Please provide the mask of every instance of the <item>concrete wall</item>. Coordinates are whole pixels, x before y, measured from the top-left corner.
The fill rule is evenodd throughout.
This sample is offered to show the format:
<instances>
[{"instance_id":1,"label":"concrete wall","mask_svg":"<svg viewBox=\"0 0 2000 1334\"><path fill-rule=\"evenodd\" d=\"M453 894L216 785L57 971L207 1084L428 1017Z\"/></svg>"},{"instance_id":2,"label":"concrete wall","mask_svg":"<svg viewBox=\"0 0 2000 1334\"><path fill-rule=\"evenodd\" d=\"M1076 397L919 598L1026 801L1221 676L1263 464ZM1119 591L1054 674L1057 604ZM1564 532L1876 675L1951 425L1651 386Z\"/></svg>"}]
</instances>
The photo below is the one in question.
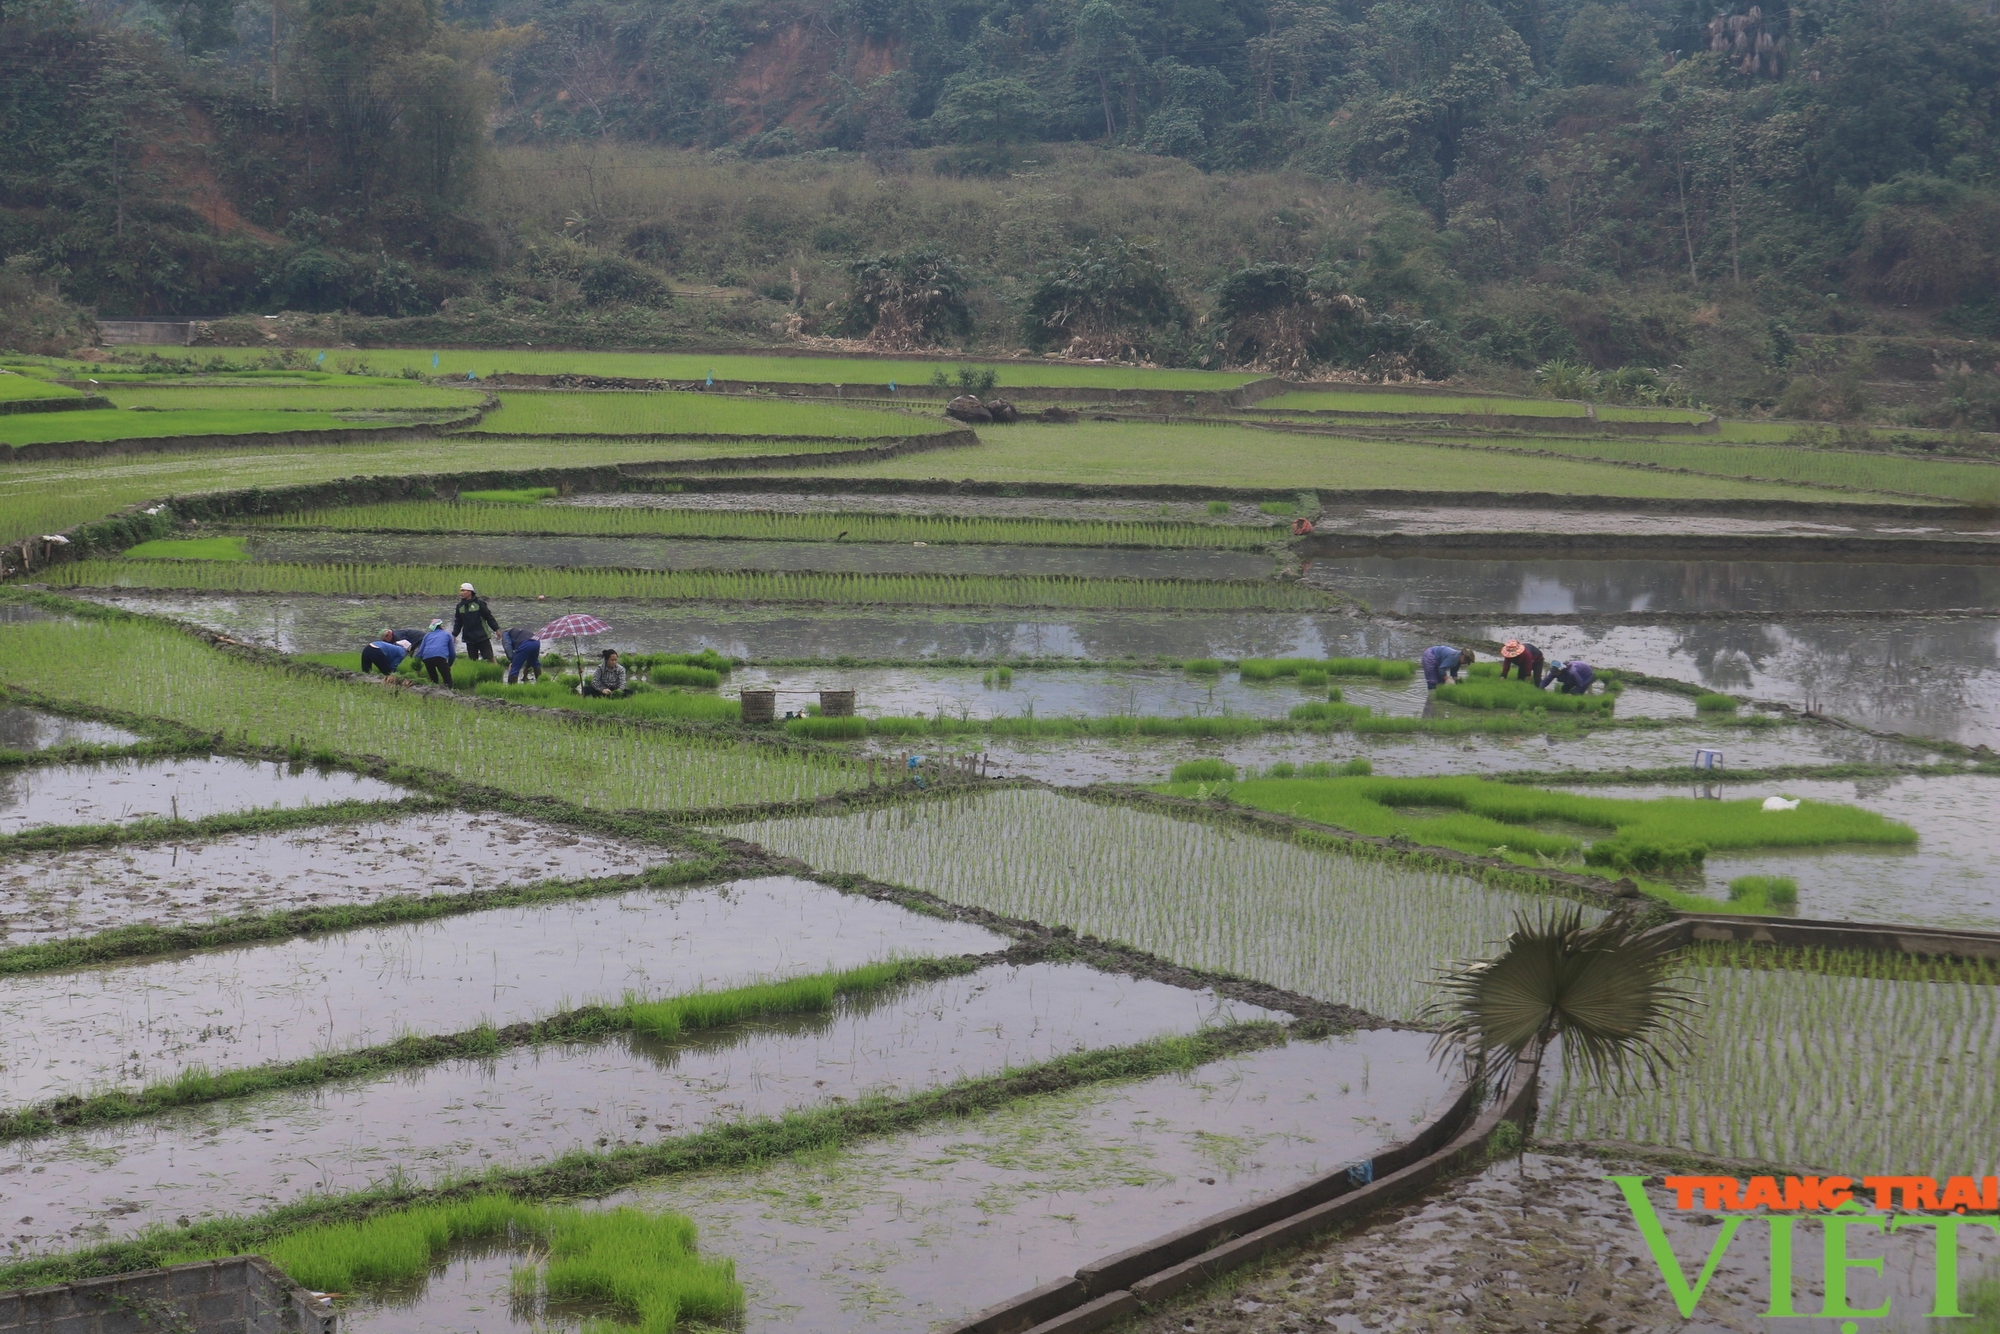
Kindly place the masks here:
<instances>
[{"instance_id":1,"label":"concrete wall","mask_svg":"<svg viewBox=\"0 0 2000 1334\"><path fill-rule=\"evenodd\" d=\"M59 1285L0 1293L0 1334L335 1334L337 1318L328 1305L300 1289L260 1256L239 1256Z\"/></svg>"}]
</instances>

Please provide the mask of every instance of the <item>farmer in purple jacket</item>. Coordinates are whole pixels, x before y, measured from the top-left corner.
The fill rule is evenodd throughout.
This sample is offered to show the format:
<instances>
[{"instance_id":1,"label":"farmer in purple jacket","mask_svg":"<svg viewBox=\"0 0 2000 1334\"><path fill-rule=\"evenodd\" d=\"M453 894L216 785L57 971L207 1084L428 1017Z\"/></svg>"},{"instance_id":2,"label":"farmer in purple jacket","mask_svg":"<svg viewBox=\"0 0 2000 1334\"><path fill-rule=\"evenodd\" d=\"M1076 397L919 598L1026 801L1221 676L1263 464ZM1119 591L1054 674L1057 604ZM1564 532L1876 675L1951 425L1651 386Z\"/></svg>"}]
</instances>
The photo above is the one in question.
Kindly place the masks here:
<instances>
[{"instance_id":1,"label":"farmer in purple jacket","mask_svg":"<svg viewBox=\"0 0 2000 1334\"><path fill-rule=\"evenodd\" d=\"M1566 663L1555 662L1547 679L1549 683L1560 687L1560 693L1571 695L1584 695L1588 692L1594 680L1594 671L1589 664L1580 660L1572 659Z\"/></svg>"},{"instance_id":2,"label":"farmer in purple jacket","mask_svg":"<svg viewBox=\"0 0 2000 1334\"><path fill-rule=\"evenodd\" d=\"M1455 683L1463 666L1473 663L1476 659L1475 651L1444 645L1436 645L1425 650L1421 657L1421 663L1428 690L1434 690L1448 678Z\"/></svg>"}]
</instances>

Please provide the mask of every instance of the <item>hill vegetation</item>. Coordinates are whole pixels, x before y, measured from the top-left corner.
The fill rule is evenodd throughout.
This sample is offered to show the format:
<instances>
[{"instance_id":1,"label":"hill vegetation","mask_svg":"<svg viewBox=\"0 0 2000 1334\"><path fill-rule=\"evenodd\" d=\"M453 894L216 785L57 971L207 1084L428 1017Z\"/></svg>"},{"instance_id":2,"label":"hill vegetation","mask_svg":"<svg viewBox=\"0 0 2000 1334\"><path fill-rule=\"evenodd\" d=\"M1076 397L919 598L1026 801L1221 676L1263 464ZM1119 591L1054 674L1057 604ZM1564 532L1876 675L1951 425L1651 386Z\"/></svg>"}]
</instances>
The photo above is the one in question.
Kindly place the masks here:
<instances>
[{"instance_id":1,"label":"hill vegetation","mask_svg":"<svg viewBox=\"0 0 2000 1334\"><path fill-rule=\"evenodd\" d=\"M1633 402L1701 401L1836 421L1891 412L1933 425L1997 425L1995 265L2000 265L2000 19L1958 0L1831 0L1785 10L1711 0L1176 0L955 3L789 1L313 0L272 13L272 0L8 0L0 108L0 297L15 346L56 350L77 340L79 313L318 313L326 318L215 325L218 341L708 346L840 337L896 349L941 346L1293 371L1345 366L1380 378L1474 372L1491 383ZM1930 386L1907 406L1878 389L1895 378Z\"/></svg>"}]
</instances>

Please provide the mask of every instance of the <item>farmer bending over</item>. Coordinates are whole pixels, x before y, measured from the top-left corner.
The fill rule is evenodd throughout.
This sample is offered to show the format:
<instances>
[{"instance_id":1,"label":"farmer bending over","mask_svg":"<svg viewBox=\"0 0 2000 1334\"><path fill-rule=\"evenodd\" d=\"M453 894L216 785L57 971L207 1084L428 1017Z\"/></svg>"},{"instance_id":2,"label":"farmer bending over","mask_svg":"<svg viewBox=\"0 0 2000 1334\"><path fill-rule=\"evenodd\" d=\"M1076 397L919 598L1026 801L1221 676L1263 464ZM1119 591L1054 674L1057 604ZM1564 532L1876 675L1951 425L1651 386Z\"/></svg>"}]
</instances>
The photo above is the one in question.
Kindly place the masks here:
<instances>
[{"instance_id":1,"label":"farmer bending over","mask_svg":"<svg viewBox=\"0 0 2000 1334\"><path fill-rule=\"evenodd\" d=\"M1536 645L1517 640L1509 640L1503 645L1500 662L1500 679L1507 679L1511 669L1517 669L1520 680L1533 682L1538 688L1544 686L1547 680L1545 655Z\"/></svg>"},{"instance_id":2,"label":"farmer bending over","mask_svg":"<svg viewBox=\"0 0 2000 1334\"><path fill-rule=\"evenodd\" d=\"M508 665L504 678L506 684L524 683L532 677L538 677L540 665L539 653L541 641L525 628L511 628L502 634L502 648L507 657Z\"/></svg>"},{"instance_id":3,"label":"farmer bending over","mask_svg":"<svg viewBox=\"0 0 2000 1334\"><path fill-rule=\"evenodd\" d=\"M1476 661L1476 654L1470 649L1461 649L1445 645L1436 645L1425 650L1420 658L1427 689L1434 690L1448 678L1454 683L1458 681L1461 668Z\"/></svg>"},{"instance_id":4,"label":"farmer bending over","mask_svg":"<svg viewBox=\"0 0 2000 1334\"><path fill-rule=\"evenodd\" d=\"M619 662L616 650L607 649L602 652L602 664L580 688L580 693L589 697L615 697L626 693L627 671Z\"/></svg>"},{"instance_id":5,"label":"farmer bending over","mask_svg":"<svg viewBox=\"0 0 2000 1334\"><path fill-rule=\"evenodd\" d=\"M364 676L372 670L378 670L385 677L393 675L410 652L411 645L408 640L399 640L392 637L392 632L385 631L384 638L367 643L361 654L361 671Z\"/></svg>"},{"instance_id":6,"label":"farmer bending over","mask_svg":"<svg viewBox=\"0 0 2000 1334\"><path fill-rule=\"evenodd\" d=\"M485 600L477 596L473 584L462 583L452 627L452 634L465 642L468 660L493 662L494 656L489 631L496 632L501 628Z\"/></svg>"},{"instance_id":7,"label":"farmer bending over","mask_svg":"<svg viewBox=\"0 0 2000 1334\"><path fill-rule=\"evenodd\" d=\"M457 655L452 633L444 628L442 620L435 620L415 650L432 683L440 683L449 688L453 686L452 665Z\"/></svg>"},{"instance_id":8,"label":"farmer bending over","mask_svg":"<svg viewBox=\"0 0 2000 1334\"><path fill-rule=\"evenodd\" d=\"M1573 659L1566 663L1556 662L1546 679L1547 683L1559 685L1561 694L1572 695L1584 695L1589 691L1594 679L1594 672L1589 664L1580 660Z\"/></svg>"}]
</instances>

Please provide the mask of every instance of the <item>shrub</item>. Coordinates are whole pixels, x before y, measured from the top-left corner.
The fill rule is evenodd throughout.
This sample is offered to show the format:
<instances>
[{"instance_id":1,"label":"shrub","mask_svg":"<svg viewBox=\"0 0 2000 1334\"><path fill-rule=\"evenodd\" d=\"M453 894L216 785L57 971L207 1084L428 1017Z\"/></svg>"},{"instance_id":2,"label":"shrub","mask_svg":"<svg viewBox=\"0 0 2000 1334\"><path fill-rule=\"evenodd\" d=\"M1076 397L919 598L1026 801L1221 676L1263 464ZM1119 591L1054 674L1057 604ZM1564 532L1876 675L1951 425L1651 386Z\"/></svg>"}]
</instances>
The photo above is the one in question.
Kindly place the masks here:
<instances>
[{"instance_id":1,"label":"shrub","mask_svg":"<svg viewBox=\"0 0 2000 1334\"><path fill-rule=\"evenodd\" d=\"M842 331L887 348L914 348L933 345L949 336L964 336L972 327L970 274L961 258L935 245L918 245L896 253L883 253L858 259L849 266L850 290L840 324Z\"/></svg>"},{"instance_id":2,"label":"shrub","mask_svg":"<svg viewBox=\"0 0 2000 1334\"><path fill-rule=\"evenodd\" d=\"M1236 767L1225 760L1206 758L1185 762L1175 766L1171 772L1172 782L1224 782L1234 780L1237 772Z\"/></svg>"},{"instance_id":3,"label":"shrub","mask_svg":"<svg viewBox=\"0 0 2000 1334\"><path fill-rule=\"evenodd\" d=\"M1028 305L1025 322L1029 344L1038 351L1058 344L1071 355L1115 359L1153 359L1152 349L1172 342L1190 321L1189 311L1176 288L1173 277L1152 248L1115 238L1074 248L1042 272Z\"/></svg>"},{"instance_id":4,"label":"shrub","mask_svg":"<svg viewBox=\"0 0 2000 1334\"><path fill-rule=\"evenodd\" d=\"M584 260L578 274L579 289L586 303L592 306L619 305L662 306L670 303L670 289L665 280L653 270L622 256L603 254Z\"/></svg>"}]
</instances>

